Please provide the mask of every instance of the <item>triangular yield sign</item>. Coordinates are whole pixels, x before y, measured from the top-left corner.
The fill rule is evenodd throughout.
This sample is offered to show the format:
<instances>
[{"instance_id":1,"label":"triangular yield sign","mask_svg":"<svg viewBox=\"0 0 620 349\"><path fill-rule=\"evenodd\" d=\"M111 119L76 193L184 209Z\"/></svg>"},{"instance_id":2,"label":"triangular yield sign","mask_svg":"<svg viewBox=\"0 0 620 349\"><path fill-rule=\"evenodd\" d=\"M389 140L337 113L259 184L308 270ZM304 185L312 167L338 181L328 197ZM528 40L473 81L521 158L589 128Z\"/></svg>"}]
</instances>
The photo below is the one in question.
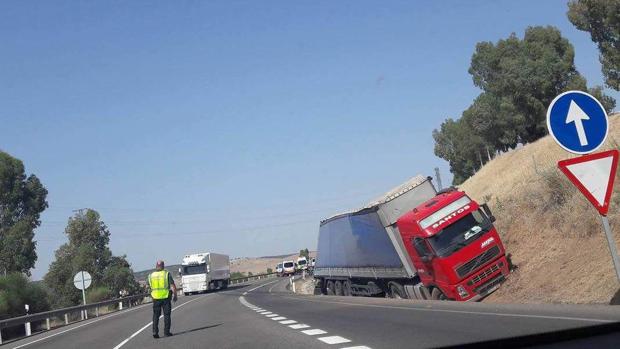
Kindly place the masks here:
<instances>
[{"instance_id":1,"label":"triangular yield sign","mask_svg":"<svg viewBox=\"0 0 620 349\"><path fill-rule=\"evenodd\" d=\"M618 150L611 150L587 155L571 159L559 161L558 166L560 169L568 178L584 195L595 207L599 212L603 216L607 215L610 200L613 188L617 167L619 154Z\"/></svg>"}]
</instances>

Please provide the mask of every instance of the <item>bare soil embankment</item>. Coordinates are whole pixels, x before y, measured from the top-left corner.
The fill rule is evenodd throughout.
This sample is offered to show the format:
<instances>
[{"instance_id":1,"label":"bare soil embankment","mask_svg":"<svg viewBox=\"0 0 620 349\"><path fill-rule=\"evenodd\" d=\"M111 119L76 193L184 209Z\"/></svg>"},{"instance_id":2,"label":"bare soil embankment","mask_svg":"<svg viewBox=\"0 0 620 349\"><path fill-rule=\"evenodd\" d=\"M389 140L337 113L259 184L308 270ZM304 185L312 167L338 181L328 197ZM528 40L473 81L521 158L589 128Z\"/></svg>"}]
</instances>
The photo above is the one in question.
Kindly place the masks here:
<instances>
[{"instance_id":1,"label":"bare soil embankment","mask_svg":"<svg viewBox=\"0 0 620 349\"><path fill-rule=\"evenodd\" d=\"M557 161L575 156L562 149L548 136L522 148L500 155L487 164L477 173L459 187L480 203L487 201L497 219L496 226L516 268L502 287L484 301L486 302L551 303L609 303L619 289L608 248L602 229L598 213L557 168ZM620 184L616 183L608 216L614 233L616 242L620 241ZM599 151L620 148L620 114L610 115L610 130L606 143Z\"/></svg>"}]
</instances>

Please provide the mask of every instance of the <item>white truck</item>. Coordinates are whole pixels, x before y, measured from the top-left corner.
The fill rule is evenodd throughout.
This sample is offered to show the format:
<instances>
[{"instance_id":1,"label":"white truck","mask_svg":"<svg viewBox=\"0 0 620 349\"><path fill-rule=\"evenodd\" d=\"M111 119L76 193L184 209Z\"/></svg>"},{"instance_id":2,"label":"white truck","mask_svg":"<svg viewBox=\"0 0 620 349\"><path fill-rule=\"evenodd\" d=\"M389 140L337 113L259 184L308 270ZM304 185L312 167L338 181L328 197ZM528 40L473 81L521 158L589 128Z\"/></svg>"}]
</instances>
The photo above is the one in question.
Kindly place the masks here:
<instances>
[{"instance_id":1,"label":"white truck","mask_svg":"<svg viewBox=\"0 0 620 349\"><path fill-rule=\"evenodd\" d=\"M182 266L179 271L182 276L183 295L187 295L198 292L204 292L217 289L223 289L227 288L230 278L230 264L228 255L205 252L201 253L185 255L182 261Z\"/></svg>"}]
</instances>

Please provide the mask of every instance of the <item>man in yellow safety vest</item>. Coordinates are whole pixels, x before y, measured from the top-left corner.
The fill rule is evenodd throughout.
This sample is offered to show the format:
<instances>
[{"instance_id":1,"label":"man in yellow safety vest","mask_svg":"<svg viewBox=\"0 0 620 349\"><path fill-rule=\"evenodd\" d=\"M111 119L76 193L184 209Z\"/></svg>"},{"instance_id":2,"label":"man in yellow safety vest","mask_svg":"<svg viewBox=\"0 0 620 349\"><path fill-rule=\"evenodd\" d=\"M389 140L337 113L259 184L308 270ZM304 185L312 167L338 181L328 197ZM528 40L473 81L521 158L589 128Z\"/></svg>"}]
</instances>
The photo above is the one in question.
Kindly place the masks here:
<instances>
[{"instance_id":1,"label":"man in yellow safety vest","mask_svg":"<svg viewBox=\"0 0 620 349\"><path fill-rule=\"evenodd\" d=\"M160 259L156 264L156 271L155 271L149 275L148 280L151 291L150 293L153 300L153 338L159 338L159 318L163 308L164 320L164 335L168 337L173 335L170 331L171 325L171 298L175 303L177 300L177 288L171 275L168 271L164 269L164 262ZM170 293L170 287L174 290Z\"/></svg>"}]
</instances>

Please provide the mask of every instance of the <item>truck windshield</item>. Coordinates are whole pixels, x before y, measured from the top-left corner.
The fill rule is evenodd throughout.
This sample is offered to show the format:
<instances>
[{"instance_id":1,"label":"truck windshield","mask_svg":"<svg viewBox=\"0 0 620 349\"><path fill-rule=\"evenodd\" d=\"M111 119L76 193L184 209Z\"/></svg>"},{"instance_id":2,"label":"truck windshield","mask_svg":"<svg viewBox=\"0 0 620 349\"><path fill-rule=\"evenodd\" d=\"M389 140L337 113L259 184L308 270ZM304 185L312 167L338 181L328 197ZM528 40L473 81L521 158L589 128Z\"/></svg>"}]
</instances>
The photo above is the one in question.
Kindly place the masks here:
<instances>
[{"instance_id":1,"label":"truck windshield","mask_svg":"<svg viewBox=\"0 0 620 349\"><path fill-rule=\"evenodd\" d=\"M292 262L287 262L289 263L284 263L284 268L290 268L294 266L294 263Z\"/></svg>"},{"instance_id":2,"label":"truck windshield","mask_svg":"<svg viewBox=\"0 0 620 349\"><path fill-rule=\"evenodd\" d=\"M431 245L439 257L446 257L458 250L474 241L490 229L491 223L480 209L471 213L443 229L433 237L429 238Z\"/></svg>"},{"instance_id":3,"label":"truck windshield","mask_svg":"<svg viewBox=\"0 0 620 349\"><path fill-rule=\"evenodd\" d=\"M298 260L298 265L304 265L308 262L305 260L300 260L299 262Z\"/></svg>"},{"instance_id":4,"label":"truck windshield","mask_svg":"<svg viewBox=\"0 0 620 349\"><path fill-rule=\"evenodd\" d=\"M184 266L183 267L183 275L189 275L206 273L205 263L200 265Z\"/></svg>"}]
</instances>

